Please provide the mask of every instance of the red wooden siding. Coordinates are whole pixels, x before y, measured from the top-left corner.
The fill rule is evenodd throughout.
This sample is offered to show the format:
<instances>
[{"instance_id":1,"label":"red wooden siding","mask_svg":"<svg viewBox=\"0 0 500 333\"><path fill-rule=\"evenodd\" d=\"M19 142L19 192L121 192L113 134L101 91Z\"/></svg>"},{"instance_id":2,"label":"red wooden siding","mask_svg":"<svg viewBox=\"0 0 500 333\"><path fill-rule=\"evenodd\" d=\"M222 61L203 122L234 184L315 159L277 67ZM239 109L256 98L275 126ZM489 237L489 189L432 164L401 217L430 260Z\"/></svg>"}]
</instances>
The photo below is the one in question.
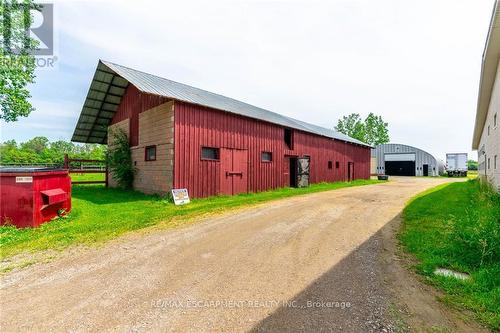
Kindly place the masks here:
<instances>
[{"instance_id":1,"label":"red wooden siding","mask_svg":"<svg viewBox=\"0 0 500 333\"><path fill-rule=\"evenodd\" d=\"M111 122L111 125L126 119L130 119L129 131L130 133L130 145L134 146L138 145L138 133L139 123L138 125L139 113L143 112L168 101L168 99L164 97L142 93L133 85L129 85L115 114Z\"/></svg>"},{"instance_id":2,"label":"red wooden siding","mask_svg":"<svg viewBox=\"0 0 500 333\"><path fill-rule=\"evenodd\" d=\"M220 161L201 160L201 147L228 148L247 150L248 163L248 191L255 192L289 185L289 180L285 156L310 156L310 183L347 180L348 162L354 162L354 178L370 178L370 149L365 147L331 139L300 131L293 130L293 150L287 150L284 140L284 129L280 126L197 105L176 101L174 105L174 174L173 187L178 188L188 188L192 197L203 197L220 194ZM132 147L138 143L138 114L168 101L165 97L141 93L135 86L129 85L120 105L110 124L114 124L126 119L130 119L130 139ZM272 162L261 162L261 152L272 152ZM332 169L328 169L328 161L332 161ZM339 169L335 168L339 161Z\"/></svg>"},{"instance_id":3,"label":"red wooden siding","mask_svg":"<svg viewBox=\"0 0 500 333\"><path fill-rule=\"evenodd\" d=\"M175 123L174 150L174 188L187 188L193 197L204 197L220 193L220 161L201 160L201 147L248 149L248 191L255 192L285 186L289 183L285 175L285 155L298 156L310 155L310 183L347 180L348 162L354 162L354 178L370 178L370 149L368 148L299 131L293 129L293 150L285 149L283 127L276 125L192 104L176 101L174 119ZM261 154L264 151L272 153L272 162L261 162ZM328 169L328 161L332 161L333 169ZM335 168L338 160L339 168Z\"/></svg>"}]
</instances>

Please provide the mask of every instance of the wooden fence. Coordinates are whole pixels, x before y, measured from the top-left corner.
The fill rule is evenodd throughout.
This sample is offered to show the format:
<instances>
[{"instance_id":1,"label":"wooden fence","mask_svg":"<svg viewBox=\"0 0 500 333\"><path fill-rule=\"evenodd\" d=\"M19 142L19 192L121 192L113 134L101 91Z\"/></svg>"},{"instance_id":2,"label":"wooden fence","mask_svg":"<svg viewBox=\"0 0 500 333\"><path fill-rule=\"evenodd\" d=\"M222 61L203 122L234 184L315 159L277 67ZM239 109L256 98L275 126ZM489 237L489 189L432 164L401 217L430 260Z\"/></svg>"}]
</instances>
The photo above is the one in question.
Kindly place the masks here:
<instances>
[{"instance_id":1,"label":"wooden fence","mask_svg":"<svg viewBox=\"0 0 500 333\"><path fill-rule=\"evenodd\" d=\"M72 181L72 184L105 184L106 188L108 185L108 169L106 161L102 160L80 159L74 159L70 158L66 153L64 156L64 168L68 170L69 173L90 174L102 173L105 174L105 180L101 180L95 181L96 180L82 181Z\"/></svg>"}]
</instances>

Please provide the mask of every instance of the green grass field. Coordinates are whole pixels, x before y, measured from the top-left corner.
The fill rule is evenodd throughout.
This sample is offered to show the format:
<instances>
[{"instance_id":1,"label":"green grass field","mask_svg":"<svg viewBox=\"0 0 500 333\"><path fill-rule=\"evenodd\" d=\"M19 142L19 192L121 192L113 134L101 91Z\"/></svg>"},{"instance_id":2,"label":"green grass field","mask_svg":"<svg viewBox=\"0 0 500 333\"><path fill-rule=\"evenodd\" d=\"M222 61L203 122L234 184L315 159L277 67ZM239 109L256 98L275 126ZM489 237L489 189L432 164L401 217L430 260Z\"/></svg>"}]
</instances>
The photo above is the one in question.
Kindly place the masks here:
<instances>
[{"instance_id":1,"label":"green grass field","mask_svg":"<svg viewBox=\"0 0 500 333\"><path fill-rule=\"evenodd\" d=\"M72 202L73 208L68 218L61 218L36 228L18 229L14 227L0 227L0 256L4 258L24 252L33 252L51 249L59 250L72 245L81 244L89 245L102 242L119 236L127 232L157 225L161 227L171 227L187 223L197 217L212 213L224 212L230 209L293 196L348 187L375 184L381 182L376 180L357 180L349 183L343 182L314 184L306 188L284 188L266 192L245 194L229 197L223 196L192 200L191 204L183 206L176 206L164 198L142 194L138 192L107 188L101 185L73 185Z\"/></svg>"},{"instance_id":2,"label":"green grass field","mask_svg":"<svg viewBox=\"0 0 500 333\"><path fill-rule=\"evenodd\" d=\"M74 181L104 181L105 179L105 174L101 173L85 173L81 174L77 173L71 173L70 176L73 182Z\"/></svg>"},{"instance_id":3,"label":"green grass field","mask_svg":"<svg viewBox=\"0 0 500 333\"><path fill-rule=\"evenodd\" d=\"M500 195L480 186L477 180L442 185L421 194L410 201L404 211L404 222L399 236L404 248L419 260L415 267L419 273L425 276L427 281L445 292L444 302L456 308L468 310L482 323L495 330L500 330ZM470 274L471 280L461 281L451 277L436 276L432 273L438 266Z\"/></svg>"}]
</instances>

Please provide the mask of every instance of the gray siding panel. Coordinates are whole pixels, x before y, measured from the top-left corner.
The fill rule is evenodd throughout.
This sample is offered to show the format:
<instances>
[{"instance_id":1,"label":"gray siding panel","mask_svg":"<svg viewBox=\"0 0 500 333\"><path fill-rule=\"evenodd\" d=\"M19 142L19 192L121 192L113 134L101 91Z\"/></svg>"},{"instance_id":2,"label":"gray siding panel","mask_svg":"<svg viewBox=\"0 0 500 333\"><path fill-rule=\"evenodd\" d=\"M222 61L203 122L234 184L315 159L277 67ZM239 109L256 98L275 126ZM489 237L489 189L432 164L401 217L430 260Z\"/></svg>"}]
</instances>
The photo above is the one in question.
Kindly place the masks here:
<instances>
[{"instance_id":1,"label":"gray siding panel","mask_svg":"<svg viewBox=\"0 0 500 333\"><path fill-rule=\"evenodd\" d=\"M423 176L423 165L426 164L429 166L429 176L438 176L441 169L440 164L437 159L430 154L420 149L414 147L401 144L382 144L384 145L379 145L372 149L372 156L376 157L377 161L376 171L380 174L385 174L385 154L401 154L414 153L416 156L416 173L415 171L416 176Z\"/></svg>"}]
</instances>

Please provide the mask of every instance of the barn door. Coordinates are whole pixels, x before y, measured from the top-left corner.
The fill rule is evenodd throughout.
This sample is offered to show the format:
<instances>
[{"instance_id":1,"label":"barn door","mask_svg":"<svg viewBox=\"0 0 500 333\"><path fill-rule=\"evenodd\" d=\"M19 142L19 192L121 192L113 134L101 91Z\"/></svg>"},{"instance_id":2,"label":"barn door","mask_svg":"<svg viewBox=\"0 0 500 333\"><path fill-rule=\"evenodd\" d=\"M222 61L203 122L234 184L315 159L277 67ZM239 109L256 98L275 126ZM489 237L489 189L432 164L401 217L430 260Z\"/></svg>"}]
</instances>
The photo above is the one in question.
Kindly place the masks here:
<instances>
[{"instance_id":1,"label":"barn door","mask_svg":"<svg viewBox=\"0 0 500 333\"><path fill-rule=\"evenodd\" d=\"M354 163L352 162L348 162L348 181L352 181L354 178Z\"/></svg>"},{"instance_id":2,"label":"barn door","mask_svg":"<svg viewBox=\"0 0 500 333\"><path fill-rule=\"evenodd\" d=\"M424 164L423 167L423 176L429 176L429 168L428 164Z\"/></svg>"},{"instance_id":3,"label":"barn door","mask_svg":"<svg viewBox=\"0 0 500 333\"><path fill-rule=\"evenodd\" d=\"M305 187L309 186L310 166L310 158L308 157L304 157L302 158L298 158L297 161L298 170L297 171L297 186L300 187Z\"/></svg>"},{"instance_id":4,"label":"barn door","mask_svg":"<svg viewBox=\"0 0 500 333\"><path fill-rule=\"evenodd\" d=\"M248 155L246 150L222 148L220 151L220 159L221 163L220 168L220 194L231 195L248 192Z\"/></svg>"},{"instance_id":5,"label":"barn door","mask_svg":"<svg viewBox=\"0 0 500 333\"><path fill-rule=\"evenodd\" d=\"M286 156L284 157L283 170L283 178L284 176L283 182L286 188L291 186L290 175L290 157Z\"/></svg>"},{"instance_id":6,"label":"barn door","mask_svg":"<svg viewBox=\"0 0 500 333\"><path fill-rule=\"evenodd\" d=\"M232 177L227 173L232 171L232 149L220 149L220 194L225 195L232 195Z\"/></svg>"},{"instance_id":7,"label":"barn door","mask_svg":"<svg viewBox=\"0 0 500 333\"><path fill-rule=\"evenodd\" d=\"M232 149L233 157L233 172L232 176L233 186L233 195L241 193L248 193L248 172L247 150L240 150Z\"/></svg>"},{"instance_id":8,"label":"barn door","mask_svg":"<svg viewBox=\"0 0 500 333\"><path fill-rule=\"evenodd\" d=\"M284 182L285 186L290 187L297 187L298 185L298 168L297 157L289 156L285 156L284 161L284 170L283 168Z\"/></svg>"}]
</instances>

